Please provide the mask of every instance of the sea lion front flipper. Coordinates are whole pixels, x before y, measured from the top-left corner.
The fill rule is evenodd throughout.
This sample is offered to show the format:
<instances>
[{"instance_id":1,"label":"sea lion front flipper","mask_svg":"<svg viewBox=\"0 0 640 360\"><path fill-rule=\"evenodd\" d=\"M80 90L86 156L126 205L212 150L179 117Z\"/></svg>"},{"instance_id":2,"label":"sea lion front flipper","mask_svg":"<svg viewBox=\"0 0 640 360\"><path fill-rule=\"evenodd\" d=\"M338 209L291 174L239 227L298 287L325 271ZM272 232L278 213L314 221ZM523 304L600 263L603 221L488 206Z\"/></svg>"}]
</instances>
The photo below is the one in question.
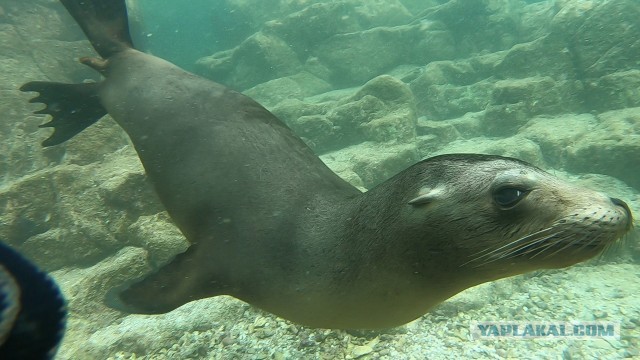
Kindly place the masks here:
<instances>
[{"instance_id":1,"label":"sea lion front flipper","mask_svg":"<svg viewBox=\"0 0 640 360\"><path fill-rule=\"evenodd\" d=\"M52 120L39 127L54 127L54 133L41 144L46 147L59 144L68 140L103 117L107 112L100 102L98 95L98 83L69 84L50 82L35 81L24 84L20 89L21 91L38 92L38 96L29 101L33 103L44 103L47 107L34 113L52 115Z\"/></svg>"},{"instance_id":2,"label":"sea lion front flipper","mask_svg":"<svg viewBox=\"0 0 640 360\"><path fill-rule=\"evenodd\" d=\"M194 265L199 263L198 256L197 244L192 244L185 252L178 255L169 263L155 272L136 282L112 289L106 294L105 303L110 307L127 313L146 314L159 314L168 312L188 302L195 300L227 293L227 285L217 277L205 271L193 271ZM203 276L207 276L206 282L207 286L203 286Z\"/></svg>"}]
</instances>

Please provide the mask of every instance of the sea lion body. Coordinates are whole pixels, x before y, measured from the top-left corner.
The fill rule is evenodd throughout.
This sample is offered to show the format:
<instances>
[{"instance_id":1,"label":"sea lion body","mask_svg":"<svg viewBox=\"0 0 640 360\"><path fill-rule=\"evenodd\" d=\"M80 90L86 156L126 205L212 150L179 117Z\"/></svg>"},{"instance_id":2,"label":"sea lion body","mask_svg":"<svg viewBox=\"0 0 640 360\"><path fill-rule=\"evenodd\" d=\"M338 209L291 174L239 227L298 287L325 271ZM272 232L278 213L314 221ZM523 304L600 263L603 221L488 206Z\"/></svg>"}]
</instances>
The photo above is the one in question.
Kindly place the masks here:
<instances>
[{"instance_id":1,"label":"sea lion body","mask_svg":"<svg viewBox=\"0 0 640 360\"><path fill-rule=\"evenodd\" d=\"M49 125L57 130L44 144L53 146L77 134L83 127L70 125L70 119L81 121L80 114L91 118L80 125L87 127L107 111L129 135L148 175L168 213L191 243L190 249L140 282L114 290L108 302L129 312L154 313L167 312L191 300L227 293L285 318L309 326L331 328L380 328L400 325L418 317L443 300L476 284L536 269L567 266L596 255L631 227L631 214L625 203L586 189L573 187L524 162L502 157L470 154L441 156L422 161L364 194L334 174L291 130L255 101L223 86L187 72L163 60L133 49L128 34L123 0L66 0L62 1L104 59L88 58L81 60L106 76L100 84L72 85L35 82L24 85L23 90L41 92L35 101L58 105L39 111L54 116ZM503 205L513 199L513 207Z\"/></svg>"},{"instance_id":2,"label":"sea lion body","mask_svg":"<svg viewBox=\"0 0 640 360\"><path fill-rule=\"evenodd\" d=\"M129 135L159 196L175 223L199 251L191 260L193 269L177 271L173 291L163 294L164 301L153 300L159 310L165 311L185 302L180 287L186 292L203 291L193 298L211 295L208 289L196 290L210 277L234 296L263 299L267 293L288 294L297 289L305 291L317 286L320 293L327 292L322 282L327 270L320 262L314 265L312 259L323 253L339 259L335 243L321 240L340 219L339 206L347 207L348 199L361 193L329 170L306 145L268 111L249 98L217 84L188 73L165 61L132 49L110 59L99 93L105 108ZM176 294L175 303L169 300Z\"/></svg>"}]
</instances>

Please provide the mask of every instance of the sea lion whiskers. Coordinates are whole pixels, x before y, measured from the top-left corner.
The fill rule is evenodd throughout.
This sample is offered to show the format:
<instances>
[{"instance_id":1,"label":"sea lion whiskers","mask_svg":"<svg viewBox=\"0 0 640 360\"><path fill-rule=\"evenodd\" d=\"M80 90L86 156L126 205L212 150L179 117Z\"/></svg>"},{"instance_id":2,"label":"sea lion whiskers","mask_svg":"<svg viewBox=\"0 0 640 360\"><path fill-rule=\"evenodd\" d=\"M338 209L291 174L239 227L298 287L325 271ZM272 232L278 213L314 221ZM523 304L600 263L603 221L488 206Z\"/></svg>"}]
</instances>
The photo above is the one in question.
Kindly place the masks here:
<instances>
[{"instance_id":1,"label":"sea lion whiskers","mask_svg":"<svg viewBox=\"0 0 640 360\"><path fill-rule=\"evenodd\" d=\"M553 228L557 228L560 225L568 229L561 229L561 231L553 235L539 241L541 244L517 255L522 255L534 252L536 252L529 258L532 259L540 255L548 250L560 245L564 244L563 246L551 253L546 254L543 258L549 258L568 248L572 247L574 248L573 252L577 253L588 247L602 237L602 233L590 239L585 237L578 233L568 231L572 229L563 222L560 221L555 224ZM576 245L583 241L586 242L576 249ZM566 234L568 236L561 236Z\"/></svg>"},{"instance_id":2,"label":"sea lion whiskers","mask_svg":"<svg viewBox=\"0 0 640 360\"><path fill-rule=\"evenodd\" d=\"M461 267L473 262L478 261L484 258L489 257L494 258L491 262L496 260L502 258L502 256L492 256L498 254L503 254L506 252L511 251L514 245L519 246L516 250L536 242L541 238L537 237L541 235L546 235L547 231L553 230L553 227L549 227L530 234L524 236L502 246L493 250L489 249L491 248L484 249L472 255L472 259L460 265ZM548 236L553 236L557 235L557 233L554 233ZM484 264L488 262L482 262L479 266ZM508 251L501 252L506 249ZM548 237L542 238L547 239Z\"/></svg>"},{"instance_id":3,"label":"sea lion whiskers","mask_svg":"<svg viewBox=\"0 0 640 360\"><path fill-rule=\"evenodd\" d=\"M482 256L476 258L470 261L475 261L479 260L483 258L487 258L491 260L481 262L476 266L479 266L490 263L497 260L506 258L515 253L519 250L526 247L546 240L552 237L557 235L557 233L552 233L541 238L537 237L529 238L529 236L518 239L513 241L502 247ZM526 239L524 238L528 238L528 241L522 241Z\"/></svg>"},{"instance_id":4,"label":"sea lion whiskers","mask_svg":"<svg viewBox=\"0 0 640 360\"><path fill-rule=\"evenodd\" d=\"M583 244L578 248L577 247L576 251L580 251L586 248L592 244L597 240L602 237L603 234L599 234L587 242Z\"/></svg>"},{"instance_id":5,"label":"sea lion whiskers","mask_svg":"<svg viewBox=\"0 0 640 360\"><path fill-rule=\"evenodd\" d=\"M627 242L634 232L632 231L635 227L633 221L630 227L630 232L625 234L617 241L605 244L605 245L602 251L598 256L596 261L600 261L602 258L607 256L610 252L614 252L618 251L627 244Z\"/></svg>"},{"instance_id":6,"label":"sea lion whiskers","mask_svg":"<svg viewBox=\"0 0 640 360\"><path fill-rule=\"evenodd\" d=\"M583 239L579 237L574 233L569 235L565 238L558 238L554 239L555 241L545 244L544 248L530 258L533 258L541 254L547 250L555 246L564 242L568 242L566 244L550 254L546 254L543 258L548 258L564 250L569 247L573 246ZM567 240L574 238L573 240L569 241ZM575 248L574 251L578 251Z\"/></svg>"},{"instance_id":7,"label":"sea lion whiskers","mask_svg":"<svg viewBox=\"0 0 640 360\"><path fill-rule=\"evenodd\" d=\"M604 246L602 251L596 256L594 260L596 264L600 263L604 258L608 256L610 252L615 252L620 249L620 247L624 245L624 244L628 238L628 234L625 234L624 236L617 241L612 243L608 243Z\"/></svg>"},{"instance_id":8,"label":"sea lion whiskers","mask_svg":"<svg viewBox=\"0 0 640 360\"><path fill-rule=\"evenodd\" d=\"M518 247L513 249L509 252L502 255L499 259L504 259L511 258L524 255L535 252L535 254L529 258L531 259L538 255L547 248L551 247L558 242L549 242L549 240L558 238L558 235L562 235L564 231L560 231L541 238L536 239L535 241L531 241ZM524 248L527 250L519 251Z\"/></svg>"},{"instance_id":9,"label":"sea lion whiskers","mask_svg":"<svg viewBox=\"0 0 640 360\"><path fill-rule=\"evenodd\" d=\"M549 258L554 255L568 248L573 247L573 253L579 253L591 246L595 243L596 247L600 241L607 233L600 233L595 236L590 237L585 234L571 233L569 237L563 238L559 238L555 241L551 243L538 253L534 256L536 256L559 243L565 242L573 237L575 238L563 246L559 249L549 254L545 255L544 259L545 258ZM612 242L605 242L605 246L610 246ZM579 247L576 245L582 243ZM589 233L593 233L591 230Z\"/></svg>"},{"instance_id":10,"label":"sea lion whiskers","mask_svg":"<svg viewBox=\"0 0 640 360\"><path fill-rule=\"evenodd\" d=\"M550 246L550 243L547 241L556 237L562 232L557 232L539 238L535 238L511 248L504 251L498 254L490 261L483 263L486 264L495 261L520 257L527 254L538 251L545 247ZM531 258L535 257L535 255L530 257Z\"/></svg>"}]
</instances>

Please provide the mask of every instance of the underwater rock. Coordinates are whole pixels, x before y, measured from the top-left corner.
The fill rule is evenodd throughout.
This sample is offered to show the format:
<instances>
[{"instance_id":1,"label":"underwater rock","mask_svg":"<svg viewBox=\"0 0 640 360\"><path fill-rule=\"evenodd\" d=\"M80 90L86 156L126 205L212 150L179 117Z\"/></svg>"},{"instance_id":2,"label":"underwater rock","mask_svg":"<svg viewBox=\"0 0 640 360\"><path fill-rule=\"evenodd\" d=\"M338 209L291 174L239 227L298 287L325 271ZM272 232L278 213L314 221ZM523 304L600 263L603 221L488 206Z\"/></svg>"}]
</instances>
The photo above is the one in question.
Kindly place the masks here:
<instances>
[{"instance_id":1,"label":"underwater rock","mask_svg":"<svg viewBox=\"0 0 640 360\"><path fill-rule=\"evenodd\" d=\"M622 180L639 191L640 189L640 142L640 108L630 108L611 111L597 115L600 125L590 131L578 142L571 147L567 148L567 161L566 170L571 172L584 173L596 173L609 175Z\"/></svg>"},{"instance_id":2,"label":"underwater rock","mask_svg":"<svg viewBox=\"0 0 640 360\"><path fill-rule=\"evenodd\" d=\"M399 0L412 15L418 15L427 9L435 6L439 5L439 1L435 0Z\"/></svg>"},{"instance_id":3,"label":"underwater rock","mask_svg":"<svg viewBox=\"0 0 640 360\"><path fill-rule=\"evenodd\" d=\"M272 109L272 112L282 120L317 153L322 153L331 149L338 139L344 138L344 133L328 119L325 115L328 111L334 105L333 101L327 102L315 103L293 99L285 99Z\"/></svg>"},{"instance_id":4,"label":"underwater rock","mask_svg":"<svg viewBox=\"0 0 640 360\"><path fill-rule=\"evenodd\" d=\"M156 214L165 210L152 188L151 184L147 182L142 165L131 147L126 147L109 155L99 166L98 172L94 167L87 168L96 173L89 179L96 187L104 206L123 215L124 222L117 227L113 227L114 231L120 234L124 231L122 227L127 227L140 216Z\"/></svg>"},{"instance_id":5,"label":"underwater rock","mask_svg":"<svg viewBox=\"0 0 640 360\"><path fill-rule=\"evenodd\" d=\"M113 323L122 316L104 304L104 297L110 289L138 276L149 269L149 264L145 261L146 251L140 248L125 247L112 256L90 267L71 270L58 270L52 274L63 290L72 314L69 320L68 330L58 356L63 359L72 359L95 358L85 354L93 352L94 346L81 346L77 347L69 345L79 342L86 344L92 343L89 335ZM99 342L109 341L109 339L103 338ZM78 352L85 355L80 356Z\"/></svg>"},{"instance_id":6,"label":"underwater rock","mask_svg":"<svg viewBox=\"0 0 640 360\"><path fill-rule=\"evenodd\" d=\"M596 78L618 71L637 69L637 60L640 56L640 27L637 22L640 17L640 2L633 0L599 1L567 0L557 2L558 12L553 19L551 27L553 35L562 38L573 55L577 73L581 79Z\"/></svg>"},{"instance_id":7,"label":"underwater rock","mask_svg":"<svg viewBox=\"0 0 640 360\"><path fill-rule=\"evenodd\" d=\"M351 160L353 164L352 169L363 182L363 185L368 189L370 189L418 161L419 157L415 147L412 143L411 145L402 145L390 146L388 145L371 147L373 150L377 147L376 150L354 156Z\"/></svg>"},{"instance_id":8,"label":"underwater rock","mask_svg":"<svg viewBox=\"0 0 640 360\"><path fill-rule=\"evenodd\" d=\"M115 239L105 224L111 219L100 207L99 196L92 183L79 180L86 172L78 166L68 165L42 171L26 177L0 192L0 202L3 206L0 219L4 226L0 227L2 237L8 239L9 243L14 246L48 271L71 265L87 265L107 256L119 247ZM84 193L83 197L78 197L77 193Z\"/></svg>"},{"instance_id":9,"label":"underwater rock","mask_svg":"<svg viewBox=\"0 0 640 360\"><path fill-rule=\"evenodd\" d=\"M264 0L260 1L250 0L223 0L223 2L228 9L232 9L234 13L238 13L238 19L242 19L247 25L242 25L254 28L259 28L266 21L287 15L293 12L298 11L308 6L309 1L305 0L294 1L284 0Z\"/></svg>"},{"instance_id":10,"label":"underwater rock","mask_svg":"<svg viewBox=\"0 0 640 360\"><path fill-rule=\"evenodd\" d=\"M375 78L356 91L349 91L349 96L339 96L337 100L326 100L323 93L314 99L307 98L303 101L289 99L282 102L274 108L274 113L281 117L305 142L317 152L321 153L360 143L364 141L387 142L407 142L415 139L416 118L415 101L409 87L401 81L391 76L384 75Z\"/></svg>"},{"instance_id":11,"label":"underwater rock","mask_svg":"<svg viewBox=\"0 0 640 360\"><path fill-rule=\"evenodd\" d=\"M72 41L84 39L81 32L70 29L67 25L70 18L63 8L55 5L52 1L40 0L36 0L28 2L12 0L7 0L2 3L4 17L10 25L16 29L25 39L48 39ZM22 46L15 49L23 49L29 51L31 47L26 47ZM13 51L7 48L8 51Z\"/></svg>"},{"instance_id":12,"label":"underwater rock","mask_svg":"<svg viewBox=\"0 0 640 360\"><path fill-rule=\"evenodd\" d=\"M450 153L479 153L514 157L531 163L542 168L546 168L547 166L542 155L539 145L531 140L520 136L514 136L506 138L491 138L481 137L459 140L454 141L445 146L440 148L435 152L423 153L423 156L432 156Z\"/></svg>"},{"instance_id":13,"label":"underwater rock","mask_svg":"<svg viewBox=\"0 0 640 360\"><path fill-rule=\"evenodd\" d=\"M349 0L354 4L355 12L355 16L358 20L358 22L364 29L382 26L391 26L403 24L407 22L412 18L411 14L404 5L403 1L395 0Z\"/></svg>"},{"instance_id":14,"label":"underwater rock","mask_svg":"<svg viewBox=\"0 0 640 360\"><path fill-rule=\"evenodd\" d=\"M45 168L52 162L59 161L61 151L59 149L51 151L41 151L42 134L38 134L38 125L41 121L32 117L24 121L30 107L26 106L25 98L15 90L0 90L0 112L2 116L0 123L0 184L7 184L39 169Z\"/></svg>"},{"instance_id":15,"label":"underwater rock","mask_svg":"<svg viewBox=\"0 0 640 360\"><path fill-rule=\"evenodd\" d=\"M333 171L345 180L362 191L366 191L367 189L364 184L364 183L357 173L353 170L352 165L349 159L350 154L345 154L337 151L335 152L331 152L320 156L321 160Z\"/></svg>"},{"instance_id":16,"label":"underwater rock","mask_svg":"<svg viewBox=\"0 0 640 360\"><path fill-rule=\"evenodd\" d=\"M522 9L519 27L520 41L523 42L529 42L547 35L554 15L556 14L557 10L552 1L538 1L527 5Z\"/></svg>"},{"instance_id":17,"label":"underwater rock","mask_svg":"<svg viewBox=\"0 0 640 360\"><path fill-rule=\"evenodd\" d=\"M620 109L630 107L636 107L640 106L640 69L615 72L601 77L595 80L585 81L584 85L585 89L585 102L590 109L600 112L608 110Z\"/></svg>"},{"instance_id":18,"label":"underwater rock","mask_svg":"<svg viewBox=\"0 0 640 360\"><path fill-rule=\"evenodd\" d=\"M316 2L301 10L290 14L280 19L265 23L264 31L272 32L287 41L298 54L308 53L317 44L337 34L343 34L356 32L381 26L394 26L407 23L412 17L399 0L341 0L332 2Z\"/></svg>"},{"instance_id":19,"label":"underwater rock","mask_svg":"<svg viewBox=\"0 0 640 360\"><path fill-rule=\"evenodd\" d=\"M110 154L112 154L130 144L129 140L125 132L108 116L87 129L77 136L78 141L70 142L65 144L61 155L60 162L67 164L86 165L104 160Z\"/></svg>"},{"instance_id":20,"label":"underwater rock","mask_svg":"<svg viewBox=\"0 0 640 360\"><path fill-rule=\"evenodd\" d=\"M275 106L270 109L277 117L289 125L289 126L300 117L305 116L312 116L326 113L333 103L332 101L318 102L320 103L306 101L295 99L284 99Z\"/></svg>"},{"instance_id":21,"label":"underwater rock","mask_svg":"<svg viewBox=\"0 0 640 360\"><path fill-rule=\"evenodd\" d=\"M351 98L358 101L368 97L373 97L382 103L384 111L376 113L376 117L370 118L368 122L362 123L364 139L379 142L387 142L391 141L406 142L413 140L417 134L415 132L417 120L414 96L408 86L401 81L391 76L386 75L382 75L368 82Z\"/></svg>"},{"instance_id":22,"label":"underwater rock","mask_svg":"<svg viewBox=\"0 0 640 360\"><path fill-rule=\"evenodd\" d=\"M254 34L235 48L204 57L197 61L196 68L200 73L236 89L243 90L267 81L294 74L300 70L301 63L312 57L318 44L336 34L351 33L383 25L394 25L408 22L411 16L398 0L385 1L343 0L336 2L311 4L303 9L276 20L267 22L261 31ZM373 77L369 76L365 81Z\"/></svg>"},{"instance_id":23,"label":"underwater rock","mask_svg":"<svg viewBox=\"0 0 640 360\"><path fill-rule=\"evenodd\" d=\"M518 135L534 141L539 144L543 157L550 166L557 168L562 168L575 173L596 173L609 175L625 181L629 185L640 189L640 160L637 155L640 151L640 108L629 108L595 115L591 114L583 114L577 115L567 114L554 117L537 117L529 121L525 126L521 128Z\"/></svg>"},{"instance_id":24,"label":"underwater rock","mask_svg":"<svg viewBox=\"0 0 640 360\"><path fill-rule=\"evenodd\" d=\"M437 120L450 119L462 116L466 113L483 111L489 103L495 80L489 79L495 66L502 58L504 54L490 54L469 59L452 61L438 61L429 63L418 77L410 82L410 88L415 96L418 113L425 116L430 120Z\"/></svg>"},{"instance_id":25,"label":"underwater rock","mask_svg":"<svg viewBox=\"0 0 640 360\"><path fill-rule=\"evenodd\" d=\"M340 130L336 126L323 115L309 115L305 116L301 116L290 121L288 124L293 131L305 141L305 143L318 153L322 153L332 148L332 144L336 144L336 138L344 138L344 133L342 132L336 133Z\"/></svg>"},{"instance_id":26,"label":"underwater rock","mask_svg":"<svg viewBox=\"0 0 640 360\"><path fill-rule=\"evenodd\" d=\"M274 35L258 32L248 38L237 47L229 51L219 53L199 59L196 64L196 69L204 75L239 90L247 89L269 80L295 74L300 71L302 65L297 56L285 41Z\"/></svg>"},{"instance_id":27,"label":"underwater rock","mask_svg":"<svg viewBox=\"0 0 640 360\"><path fill-rule=\"evenodd\" d=\"M424 114L428 119L435 120L443 120L456 118L464 115L469 112L479 112L485 110L491 100L491 94L495 83L489 80L479 81L469 85L463 85L459 86L454 84L428 85L426 77L422 77L411 83L411 88L416 96L416 102L419 114Z\"/></svg>"},{"instance_id":28,"label":"underwater rock","mask_svg":"<svg viewBox=\"0 0 640 360\"><path fill-rule=\"evenodd\" d=\"M52 167L21 178L0 191L0 235L48 271L65 266L89 266L114 253L122 247L122 239L127 237L128 228L139 216L155 214L163 210L157 198L146 182L141 165L130 149L110 154L105 163L82 166L68 164Z\"/></svg>"},{"instance_id":29,"label":"underwater rock","mask_svg":"<svg viewBox=\"0 0 640 360\"><path fill-rule=\"evenodd\" d=\"M491 136L511 136L532 117L542 114L554 114L563 113L579 107L580 99L576 97L575 82L571 81L557 81L549 77L536 77L522 79L500 80L494 84L491 99L491 103L487 106L483 123L484 134Z\"/></svg>"},{"instance_id":30,"label":"underwater rock","mask_svg":"<svg viewBox=\"0 0 640 360\"><path fill-rule=\"evenodd\" d=\"M256 341L244 332L244 326L232 335L226 334L230 339L223 344L224 337L220 340L219 348L216 339L224 333L223 329L233 327L239 320L248 322L251 316L256 316L250 310L247 315L246 306L242 302L226 296L189 303L167 314L150 316L140 315L132 315L126 316L116 323L92 331L82 342L89 346L61 348L61 353L69 359L105 359L118 353L127 354L128 359L135 354L139 357L147 354L156 359L210 358L207 354L216 351L226 354L232 353L235 347L245 351L248 342Z\"/></svg>"},{"instance_id":31,"label":"underwater rock","mask_svg":"<svg viewBox=\"0 0 640 360\"><path fill-rule=\"evenodd\" d=\"M367 345L356 345L351 349L350 354L354 359L360 358L373 352L373 348L371 346Z\"/></svg>"},{"instance_id":32,"label":"underwater rock","mask_svg":"<svg viewBox=\"0 0 640 360\"><path fill-rule=\"evenodd\" d=\"M48 157L53 160L56 164L65 164L86 165L101 161L110 155L124 148L130 144L129 139L126 134L110 117L106 117L76 136L78 141L67 143L60 147L46 148L44 150ZM44 139L40 136L39 143Z\"/></svg>"},{"instance_id":33,"label":"underwater rock","mask_svg":"<svg viewBox=\"0 0 640 360\"><path fill-rule=\"evenodd\" d=\"M483 132L482 122L484 118L484 112L470 112L458 118L445 120L429 120L425 117L419 117L416 129L417 136L416 141L422 159L436 153L441 149L451 143L457 140L471 139L476 137Z\"/></svg>"},{"instance_id":34,"label":"underwater rock","mask_svg":"<svg viewBox=\"0 0 640 360\"><path fill-rule=\"evenodd\" d=\"M507 51L462 60L433 62L424 68L423 74L411 82L411 88L416 96L418 111L433 120L456 118L468 112L478 112L486 109L491 114L491 119L510 118L521 126L528 118L536 115L578 111L583 107L582 98L582 85L574 79L571 61L565 52L559 52L560 56L554 52L553 56L544 54L549 50L547 42L542 40L518 45ZM499 135L503 124L498 124L495 132L491 131L491 135ZM513 134L513 129L507 129L502 135Z\"/></svg>"},{"instance_id":35,"label":"underwater rock","mask_svg":"<svg viewBox=\"0 0 640 360\"><path fill-rule=\"evenodd\" d=\"M439 148L451 142L459 139L462 137L456 126L451 121L430 121L423 117L418 119L416 130L416 135L419 137L418 142L418 146L424 154L424 148L429 148L430 150L425 152L428 153L436 151Z\"/></svg>"},{"instance_id":36,"label":"underwater rock","mask_svg":"<svg viewBox=\"0 0 640 360\"><path fill-rule=\"evenodd\" d=\"M405 144L380 144L372 142L365 142L360 144L347 147L337 151L331 152L321 156L321 159L333 170L355 186L362 188L369 189L391 177L401 170L417 162L420 158L416 147L413 143Z\"/></svg>"},{"instance_id":37,"label":"underwater rock","mask_svg":"<svg viewBox=\"0 0 640 360\"><path fill-rule=\"evenodd\" d=\"M409 108L401 108L393 111L385 115L377 117L362 125L365 138L376 142L403 141L413 141L415 137L415 112Z\"/></svg>"},{"instance_id":38,"label":"underwater rock","mask_svg":"<svg viewBox=\"0 0 640 360\"><path fill-rule=\"evenodd\" d=\"M90 42L84 40L71 42L51 40L37 40L30 43L33 48L31 61L35 62L35 66L44 74L56 74L56 77L46 76L53 81L68 82L76 83L90 80L95 82L100 78L90 68L73 61L64 61L64 59L78 59L85 56L95 54L89 43ZM36 44L42 41L42 45ZM15 85L21 85L19 82ZM22 77L21 81L25 81Z\"/></svg>"},{"instance_id":39,"label":"underwater rock","mask_svg":"<svg viewBox=\"0 0 640 360\"><path fill-rule=\"evenodd\" d=\"M238 23L256 30L263 26L278 33L295 45L296 34L301 34L303 39L309 35L313 41L320 39L328 34L342 33L362 30L369 27L398 25L406 22L411 18L411 14L403 4L408 0L349 0L327 1L322 2L307 0L264 0L260 1L250 0L224 0L226 7L232 9Z\"/></svg>"},{"instance_id":40,"label":"underwater rock","mask_svg":"<svg viewBox=\"0 0 640 360\"><path fill-rule=\"evenodd\" d=\"M385 111L385 103L373 95L366 95L355 99L352 98L347 101L343 101L342 104L336 104L326 115L327 119L336 127L335 136L330 140L331 142L327 147L333 150L362 142L364 137L363 125L375 118Z\"/></svg>"},{"instance_id":41,"label":"underwater rock","mask_svg":"<svg viewBox=\"0 0 640 360\"><path fill-rule=\"evenodd\" d=\"M13 60L23 58L29 58L31 55L31 49L28 47L22 46L22 39L16 27L10 24L0 23L0 44L2 44L3 51L0 57L0 61L2 61L3 67L8 65ZM2 89L10 87L3 84ZM23 70L27 70L22 67L15 66Z\"/></svg>"},{"instance_id":42,"label":"underwater rock","mask_svg":"<svg viewBox=\"0 0 640 360\"><path fill-rule=\"evenodd\" d=\"M455 46L455 57L462 58L483 51L493 52L507 49L520 41L519 30L520 19L522 10L522 2L515 0L450 0L425 10L416 16L416 22L442 22L451 33Z\"/></svg>"},{"instance_id":43,"label":"underwater rock","mask_svg":"<svg viewBox=\"0 0 640 360\"><path fill-rule=\"evenodd\" d=\"M469 112L458 118L447 120L446 123L452 124L460 135L465 138L470 138L474 137L483 132L482 127L482 122L484 119L484 111L479 112Z\"/></svg>"},{"instance_id":44,"label":"underwater rock","mask_svg":"<svg viewBox=\"0 0 640 360\"><path fill-rule=\"evenodd\" d=\"M27 103L28 95L20 94L18 88L25 80L46 78L56 81L81 81L87 78L96 78L86 67L62 59L93 53L87 41L62 41L53 38L69 38L68 33L59 13L39 3L29 4L17 1L9 1L2 4L9 23L0 23L0 42L2 49L0 56L0 111L2 118L0 125L0 182L9 182L43 168L52 163L59 162L63 152L59 149L51 151L42 151L39 144L42 140L40 131L37 127L45 118L28 115L37 105ZM25 37L30 40L25 44Z\"/></svg>"},{"instance_id":45,"label":"underwater rock","mask_svg":"<svg viewBox=\"0 0 640 360\"><path fill-rule=\"evenodd\" d=\"M497 75L503 78L523 78L535 76L547 76L558 80L577 79L577 69L575 69L574 54L569 50L565 41L554 36L546 35L532 41L518 44L514 46L505 52L502 59L496 65L492 72L493 75Z\"/></svg>"},{"instance_id":46,"label":"underwater rock","mask_svg":"<svg viewBox=\"0 0 640 360\"><path fill-rule=\"evenodd\" d=\"M425 66L423 74L421 76L423 84L430 85L441 85L448 84L460 86L465 85L470 85L486 79L494 75L495 68L504 57L507 52L498 52L484 55L480 55L465 59L457 60L436 61L430 63Z\"/></svg>"},{"instance_id":47,"label":"underwater rock","mask_svg":"<svg viewBox=\"0 0 640 360\"><path fill-rule=\"evenodd\" d=\"M267 108L272 108L279 104L281 101L295 99L301 100L308 97L329 91L331 90L331 86L326 82L319 78L307 72L304 71L297 74L277 79L272 80L262 83L243 92L246 95L254 99Z\"/></svg>"},{"instance_id":48,"label":"underwater rock","mask_svg":"<svg viewBox=\"0 0 640 360\"><path fill-rule=\"evenodd\" d=\"M453 46L453 40L448 32L436 23L429 25L420 24L391 27L379 27L364 31L335 35L318 45L314 50L314 55L331 70L331 82L338 86L352 86L367 81L380 74L393 68L398 64L424 64L437 60L448 59L454 57Z\"/></svg>"},{"instance_id":49,"label":"underwater rock","mask_svg":"<svg viewBox=\"0 0 640 360\"><path fill-rule=\"evenodd\" d=\"M518 132L519 135L535 142L539 145L544 158L549 165L554 168L564 168L569 160L568 155L568 151L579 143L583 141L585 136L598 127L599 123L598 119L592 114L565 114L552 117L546 116L536 117L528 121Z\"/></svg>"},{"instance_id":50,"label":"underwater rock","mask_svg":"<svg viewBox=\"0 0 640 360\"><path fill-rule=\"evenodd\" d=\"M144 273L150 271L146 250L134 247L123 247L119 251L89 267L83 268L74 268L72 272L67 269L62 269L53 273L54 278L59 282L73 313L80 316L85 320L90 322L89 326L95 328L103 327L123 315L105 305L104 300L107 292L117 286L121 285L127 281L138 277ZM69 326L69 331L74 331L74 327Z\"/></svg>"},{"instance_id":51,"label":"underwater rock","mask_svg":"<svg viewBox=\"0 0 640 360\"><path fill-rule=\"evenodd\" d=\"M155 268L165 264L177 255L187 250L189 243L179 229L172 223L166 211L158 214L146 216L140 216L135 223L129 226L130 236L128 244L141 247L147 250L149 261Z\"/></svg>"},{"instance_id":52,"label":"underwater rock","mask_svg":"<svg viewBox=\"0 0 640 360\"><path fill-rule=\"evenodd\" d=\"M339 1L335 2L321 2L310 5L302 10L288 15L280 19L265 23L265 31L273 33L281 37L290 44L295 51L300 54L307 52L318 43L330 37L335 34L356 32L363 29L356 16L354 16L355 10L354 8L355 2L351 1Z\"/></svg>"}]
</instances>

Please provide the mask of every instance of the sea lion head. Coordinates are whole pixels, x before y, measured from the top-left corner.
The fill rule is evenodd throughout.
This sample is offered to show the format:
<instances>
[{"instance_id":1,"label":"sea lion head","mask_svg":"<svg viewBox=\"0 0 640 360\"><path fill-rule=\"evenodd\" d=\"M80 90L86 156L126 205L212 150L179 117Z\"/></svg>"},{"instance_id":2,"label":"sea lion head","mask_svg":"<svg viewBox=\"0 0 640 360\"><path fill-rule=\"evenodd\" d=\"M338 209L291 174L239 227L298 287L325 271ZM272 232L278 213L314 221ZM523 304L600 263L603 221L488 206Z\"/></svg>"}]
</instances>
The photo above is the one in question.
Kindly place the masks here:
<instances>
[{"instance_id":1,"label":"sea lion head","mask_svg":"<svg viewBox=\"0 0 640 360\"><path fill-rule=\"evenodd\" d=\"M420 216L427 216L430 226L436 224L438 236L429 236L429 245L439 247L453 266L473 268L473 272L488 273L490 278L503 277L537 269L566 267L593 257L601 252L630 230L632 226L632 214L626 203L599 192L571 184L525 162L515 159L496 156L461 154L435 157L420 163L420 186L409 196L408 203L417 212L414 216L414 221L420 221ZM438 244L433 243L434 238L438 239Z\"/></svg>"}]
</instances>

